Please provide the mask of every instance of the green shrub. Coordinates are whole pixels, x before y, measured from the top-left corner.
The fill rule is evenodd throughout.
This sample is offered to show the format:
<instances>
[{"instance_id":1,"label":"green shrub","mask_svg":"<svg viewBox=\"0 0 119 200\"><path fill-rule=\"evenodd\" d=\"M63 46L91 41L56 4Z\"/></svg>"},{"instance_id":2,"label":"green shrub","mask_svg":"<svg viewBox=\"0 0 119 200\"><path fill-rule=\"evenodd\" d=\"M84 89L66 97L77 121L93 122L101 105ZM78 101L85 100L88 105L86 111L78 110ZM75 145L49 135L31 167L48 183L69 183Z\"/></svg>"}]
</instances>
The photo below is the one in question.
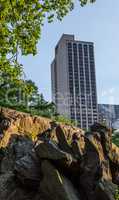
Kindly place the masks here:
<instances>
[{"instance_id":1,"label":"green shrub","mask_svg":"<svg viewBox=\"0 0 119 200\"><path fill-rule=\"evenodd\" d=\"M119 135L117 134L116 134L112 136L112 142L119 147Z\"/></svg>"},{"instance_id":2,"label":"green shrub","mask_svg":"<svg viewBox=\"0 0 119 200\"><path fill-rule=\"evenodd\" d=\"M115 197L114 195L115 200L119 200L119 186L118 188L115 192Z\"/></svg>"},{"instance_id":3,"label":"green shrub","mask_svg":"<svg viewBox=\"0 0 119 200\"><path fill-rule=\"evenodd\" d=\"M58 122L68 125L75 126L76 124L76 122L72 120L67 117L60 115L52 117L52 119Z\"/></svg>"}]
</instances>

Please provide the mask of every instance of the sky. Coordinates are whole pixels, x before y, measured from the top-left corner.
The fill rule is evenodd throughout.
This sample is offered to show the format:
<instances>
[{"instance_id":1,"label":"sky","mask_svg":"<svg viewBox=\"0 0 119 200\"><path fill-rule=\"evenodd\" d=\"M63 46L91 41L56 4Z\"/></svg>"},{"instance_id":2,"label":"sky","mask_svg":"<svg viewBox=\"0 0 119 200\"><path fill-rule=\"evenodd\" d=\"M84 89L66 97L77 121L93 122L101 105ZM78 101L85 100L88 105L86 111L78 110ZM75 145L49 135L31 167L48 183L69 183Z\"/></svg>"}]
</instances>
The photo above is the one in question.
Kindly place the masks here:
<instances>
[{"instance_id":1,"label":"sky","mask_svg":"<svg viewBox=\"0 0 119 200\"><path fill-rule=\"evenodd\" d=\"M35 82L39 89L40 93L43 93L46 100L51 100L51 78L50 65L54 57L54 50L57 43L63 33L68 34L74 34L76 39L85 41L89 41L94 42L95 46L95 55L96 73L97 85L98 103L106 103L119 104L119 82L118 78L119 74L119 0L96 0L96 3L88 5L82 8L80 7L78 1L76 4L75 9L71 12L64 18L62 22L56 20L51 24L46 23L42 29L42 34L41 39L38 44L38 53L36 56L32 56L22 57L21 61L24 66L24 69L27 79L31 79Z\"/></svg>"}]
</instances>

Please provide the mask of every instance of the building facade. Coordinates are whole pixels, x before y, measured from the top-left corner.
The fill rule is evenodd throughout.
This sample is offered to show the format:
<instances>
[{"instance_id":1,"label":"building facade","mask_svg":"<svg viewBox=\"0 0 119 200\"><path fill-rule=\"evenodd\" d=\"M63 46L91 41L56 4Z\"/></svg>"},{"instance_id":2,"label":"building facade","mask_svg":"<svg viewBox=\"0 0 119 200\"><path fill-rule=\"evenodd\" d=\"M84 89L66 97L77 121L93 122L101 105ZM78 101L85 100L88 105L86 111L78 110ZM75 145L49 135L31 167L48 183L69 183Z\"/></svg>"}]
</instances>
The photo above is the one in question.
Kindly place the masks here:
<instances>
[{"instance_id":1,"label":"building facade","mask_svg":"<svg viewBox=\"0 0 119 200\"><path fill-rule=\"evenodd\" d=\"M98 110L97 101L96 80L95 67L94 48L94 44L91 42L79 41L75 40L74 35L70 35L64 34L61 38L57 45L55 49L55 57L51 65L51 69L52 91L52 97L53 101L56 105L57 109L57 112L61 114L70 118L76 122L79 127L88 129L94 122L98 120Z\"/></svg>"},{"instance_id":2,"label":"building facade","mask_svg":"<svg viewBox=\"0 0 119 200\"><path fill-rule=\"evenodd\" d=\"M108 126L112 128L119 129L119 105L105 104L98 104L99 118L100 121L105 121Z\"/></svg>"}]
</instances>

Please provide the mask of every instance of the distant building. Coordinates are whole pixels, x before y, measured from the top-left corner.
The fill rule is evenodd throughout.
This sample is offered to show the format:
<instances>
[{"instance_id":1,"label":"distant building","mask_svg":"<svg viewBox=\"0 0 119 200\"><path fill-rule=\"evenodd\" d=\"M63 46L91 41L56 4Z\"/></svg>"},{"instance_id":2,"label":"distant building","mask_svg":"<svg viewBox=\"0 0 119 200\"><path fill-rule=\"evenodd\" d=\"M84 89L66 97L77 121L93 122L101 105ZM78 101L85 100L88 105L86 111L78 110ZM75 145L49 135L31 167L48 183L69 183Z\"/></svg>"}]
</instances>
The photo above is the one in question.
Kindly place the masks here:
<instances>
[{"instance_id":1,"label":"distant building","mask_svg":"<svg viewBox=\"0 0 119 200\"><path fill-rule=\"evenodd\" d=\"M102 122L103 119L103 121L105 120L108 126L118 129L119 127L119 105L103 104L99 104L98 107L99 114L99 118Z\"/></svg>"},{"instance_id":2,"label":"distant building","mask_svg":"<svg viewBox=\"0 0 119 200\"><path fill-rule=\"evenodd\" d=\"M74 35L70 35L64 34L61 38L56 46L55 51L55 57L51 65L51 69L52 91L52 98L57 108L57 112L72 119L76 121L78 126L82 128L86 128L86 129L96 121L97 121L98 117L97 95L96 86L95 64L94 53L94 44L91 42L79 41L75 40Z\"/></svg>"}]
</instances>

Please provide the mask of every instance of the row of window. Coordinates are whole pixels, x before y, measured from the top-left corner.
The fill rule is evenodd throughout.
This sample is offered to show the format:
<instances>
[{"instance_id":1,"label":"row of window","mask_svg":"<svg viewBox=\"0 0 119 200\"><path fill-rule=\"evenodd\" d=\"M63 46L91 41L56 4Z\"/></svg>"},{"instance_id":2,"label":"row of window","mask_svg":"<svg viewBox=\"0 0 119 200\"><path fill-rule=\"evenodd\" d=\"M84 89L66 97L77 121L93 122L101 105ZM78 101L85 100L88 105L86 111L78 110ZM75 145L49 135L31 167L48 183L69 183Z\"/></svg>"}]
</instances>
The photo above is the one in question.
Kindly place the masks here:
<instances>
[{"instance_id":1,"label":"row of window","mask_svg":"<svg viewBox=\"0 0 119 200\"><path fill-rule=\"evenodd\" d=\"M74 43L72 46L72 43L68 43L68 50L72 51L73 49L74 52L78 52L76 51L78 50L80 54L83 54L83 49L84 51L84 56L88 57L86 56L88 56L88 52L89 52L89 56L93 58L94 58L94 52L93 45L86 45L78 44Z\"/></svg>"}]
</instances>

